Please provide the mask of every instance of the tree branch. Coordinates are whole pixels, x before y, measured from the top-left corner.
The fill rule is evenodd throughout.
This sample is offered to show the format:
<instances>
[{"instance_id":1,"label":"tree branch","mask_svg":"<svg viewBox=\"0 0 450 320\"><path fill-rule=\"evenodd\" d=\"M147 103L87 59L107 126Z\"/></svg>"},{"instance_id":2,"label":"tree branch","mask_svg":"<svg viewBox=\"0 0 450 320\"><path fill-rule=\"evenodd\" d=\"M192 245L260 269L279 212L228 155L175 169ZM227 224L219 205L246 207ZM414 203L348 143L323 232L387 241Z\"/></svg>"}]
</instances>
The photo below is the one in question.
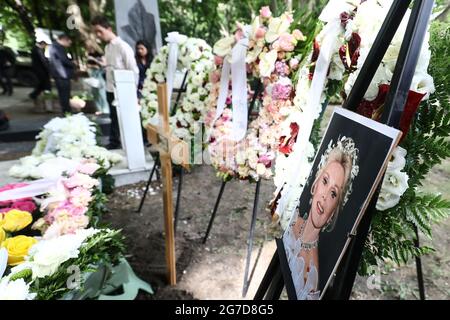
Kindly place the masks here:
<instances>
[{"instance_id":1,"label":"tree branch","mask_svg":"<svg viewBox=\"0 0 450 320\"><path fill-rule=\"evenodd\" d=\"M24 6L21 0L5 0L6 4L18 13L19 17L22 22L25 29L34 42L35 36L35 28L31 18L29 14L29 10Z\"/></svg>"}]
</instances>

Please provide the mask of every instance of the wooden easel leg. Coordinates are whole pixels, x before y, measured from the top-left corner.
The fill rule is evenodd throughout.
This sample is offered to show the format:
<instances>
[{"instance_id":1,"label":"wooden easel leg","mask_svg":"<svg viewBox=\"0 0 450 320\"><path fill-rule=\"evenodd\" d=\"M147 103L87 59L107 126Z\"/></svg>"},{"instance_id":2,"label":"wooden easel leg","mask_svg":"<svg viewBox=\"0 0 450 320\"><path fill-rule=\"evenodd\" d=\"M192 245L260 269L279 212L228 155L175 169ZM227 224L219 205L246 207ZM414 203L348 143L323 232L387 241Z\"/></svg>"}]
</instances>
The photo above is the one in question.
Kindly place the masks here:
<instances>
[{"instance_id":1,"label":"wooden easel leg","mask_svg":"<svg viewBox=\"0 0 450 320\"><path fill-rule=\"evenodd\" d=\"M175 245L175 240L174 223L173 214L172 191L172 171L171 160L170 155L166 154L161 156L161 164L163 179L163 190L164 212L166 248L166 259L168 271L169 285L176 285L176 268Z\"/></svg>"},{"instance_id":2,"label":"wooden easel leg","mask_svg":"<svg viewBox=\"0 0 450 320\"><path fill-rule=\"evenodd\" d=\"M154 174L156 170L157 165L157 161L155 160L154 164L152 169L148 180L146 186L144 193L142 198L138 209L136 212L139 213L141 212L147 195L149 190L150 185Z\"/></svg>"},{"instance_id":3,"label":"wooden easel leg","mask_svg":"<svg viewBox=\"0 0 450 320\"><path fill-rule=\"evenodd\" d=\"M176 203L175 212L175 220L174 225L175 231L176 233L177 227L179 216L179 214L181 195L183 180L184 171L183 168L180 168L180 172L179 176L178 187Z\"/></svg>"},{"instance_id":4,"label":"wooden easel leg","mask_svg":"<svg viewBox=\"0 0 450 320\"><path fill-rule=\"evenodd\" d=\"M227 182L226 181L222 181L221 187L215 204L211 217L209 222L208 227L206 232L202 243L205 244L208 238L216 215L225 187Z\"/></svg>"},{"instance_id":5,"label":"wooden easel leg","mask_svg":"<svg viewBox=\"0 0 450 320\"><path fill-rule=\"evenodd\" d=\"M254 231L256 223L256 221L258 210L259 194L260 190L261 180L259 180L256 185L255 195L253 209L251 224L250 230L248 238L248 242L247 255L245 269L244 278L243 297L245 297L247 293L249 287L250 281L249 277L248 279L249 274L253 244Z\"/></svg>"}]
</instances>

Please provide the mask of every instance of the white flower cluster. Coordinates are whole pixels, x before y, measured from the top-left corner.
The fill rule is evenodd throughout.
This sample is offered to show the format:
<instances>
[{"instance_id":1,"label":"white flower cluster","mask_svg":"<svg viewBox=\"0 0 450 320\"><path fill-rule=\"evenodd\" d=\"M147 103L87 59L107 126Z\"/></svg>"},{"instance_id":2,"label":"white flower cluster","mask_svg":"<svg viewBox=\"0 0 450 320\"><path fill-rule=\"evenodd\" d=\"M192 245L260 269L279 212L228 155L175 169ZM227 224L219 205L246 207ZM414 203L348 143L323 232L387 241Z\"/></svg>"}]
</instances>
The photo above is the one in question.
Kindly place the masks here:
<instances>
[{"instance_id":1,"label":"white flower cluster","mask_svg":"<svg viewBox=\"0 0 450 320\"><path fill-rule=\"evenodd\" d=\"M207 105L210 88L209 80L209 74L213 67L213 55L211 47L202 39L191 38L187 38L179 44L178 65L177 70L187 69L187 90L175 115L170 119L171 125L175 135L182 139L190 139L199 128L198 124L202 122L207 109ZM143 85L141 104L141 114L143 118L143 125L145 126L153 122L157 114L158 107L157 88L158 83L166 82L167 64L169 50L169 46L163 46L155 58L147 72L147 77Z\"/></svg>"},{"instance_id":2,"label":"white flower cluster","mask_svg":"<svg viewBox=\"0 0 450 320\"><path fill-rule=\"evenodd\" d=\"M60 176L62 172L66 171L75 166L83 159L93 159L105 169L109 169L114 165L122 161L122 156L97 145L95 123L91 122L87 117L81 114L77 114L62 118L56 118L47 123L37 137L38 141L31 155L20 159L20 164L12 166L9 171L9 175L16 178L27 179L54 178Z\"/></svg>"},{"instance_id":3,"label":"white flower cluster","mask_svg":"<svg viewBox=\"0 0 450 320\"><path fill-rule=\"evenodd\" d=\"M353 19L348 21L345 32L345 37L348 41L353 33L359 34L361 38L357 68L355 72L351 73L344 87L346 94L349 94L367 57L381 26L392 4L392 0L369 0L360 4L357 9L357 13ZM411 11L409 9L405 15L373 79L364 97L366 100L370 101L376 98L381 84L390 84L391 79L393 74ZM427 32L424 40L410 90L420 93L426 94L425 99L435 90L433 80L427 71L431 56L431 52L429 48L429 33Z\"/></svg>"},{"instance_id":4,"label":"white flower cluster","mask_svg":"<svg viewBox=\"0 0 450 320\"><path fill-rule=\"evenodd\" d=\"M36 297L36 293L30 293L30 284L28 284L22 279L11 281L11 277L25 270L31 270L33 280L53 275L64 262L74 258L79 258L80 249L87 240L100 231L92 228L90 229L81 229L72 234L63 235L49 240L41 240L31 247L25 260L26 261L11 269L9 275L1 279L0 284L0 300L31 300Z\"/></svg>"},{"instance_id":5,"label":"white flower cluster","mask_svg":"<svg viewBox=\"0 0 450 320\"><path fill-rule=\"evenodd\" d=\"M407 151L401 147L397 147L394 151L391 160L388 165L382 185L380 193L376 206L377 210L384 211L388 209L392 208L398 204L402 196L408 188L408 180L409 178L406 172L401 171L405 168Z\"/></svg>"}]
</instances>

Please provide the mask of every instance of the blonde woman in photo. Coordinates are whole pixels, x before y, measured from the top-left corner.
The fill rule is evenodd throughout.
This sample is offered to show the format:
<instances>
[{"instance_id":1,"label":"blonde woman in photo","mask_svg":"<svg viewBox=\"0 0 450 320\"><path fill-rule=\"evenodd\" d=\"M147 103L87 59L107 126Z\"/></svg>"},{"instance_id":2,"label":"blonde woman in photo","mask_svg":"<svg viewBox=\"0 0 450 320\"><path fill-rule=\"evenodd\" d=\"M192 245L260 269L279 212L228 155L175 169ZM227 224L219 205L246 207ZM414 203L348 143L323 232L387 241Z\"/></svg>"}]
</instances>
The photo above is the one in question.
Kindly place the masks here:
<instances>
[{"instance_id":1,"label":"blonde woman in photo","mask_svg":"<svg viewBox=\"0 0 450 320\"><path fill-rule=\"evenodd\" d=\"M283 238L287 256L298 300L304 300L319 299L320 295L318 288L319 263L318 246L320 231L332 231L351 192L352 181L358 173L358 168L356 164L358 153L351 138L342 137L335 146L331 141L327 150L322 157L310 190L311 196L309 214L300 213L297 217L292 219L290 225Z\"/></svg>"}]
</instances>

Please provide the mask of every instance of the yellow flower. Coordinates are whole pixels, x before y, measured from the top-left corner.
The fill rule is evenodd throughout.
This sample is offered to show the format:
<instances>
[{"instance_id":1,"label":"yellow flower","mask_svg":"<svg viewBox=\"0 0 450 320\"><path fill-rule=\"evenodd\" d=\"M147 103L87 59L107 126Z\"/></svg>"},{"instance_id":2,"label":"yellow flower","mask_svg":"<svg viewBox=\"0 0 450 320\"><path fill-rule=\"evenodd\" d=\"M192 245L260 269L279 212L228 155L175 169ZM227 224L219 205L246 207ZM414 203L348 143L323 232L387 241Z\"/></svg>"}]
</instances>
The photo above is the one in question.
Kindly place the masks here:
<instances>
[{"instance_id":1,"label":"yellow flower","mask_svg":"<svg viewBox=\"0 0 450 320\"><path fill-rule=\"evenodd\" d=\"M0 227L2 227L5 231L10 232L16 232L21 230L28 226L32 221L32 216L29 212L17 210L18 209L14 209L9 211L8 211L0 222Z\"/></svg>"},{"instance_id":2,"label":"yellow flower","mask_svg":"<svg viewBox=\"0 0 450 320\"><path fill-rule=\"evenodd\" d=\"M0 246L6 238L6 234L2 227L0 227Z\"/></svg>"},{"instance_id":3,"label":"yellow flower","mask_svg":"<svg viewBox=\"0 0 450 320\"><path fill-rule=\"evenodd\" d=\"M38 241L34 238L21 235L15 237L6 239L2 245L8 252L8 265L15 266L24 262L24 257L27 256L29 249Z\"/></svg>"}]
</instances>

